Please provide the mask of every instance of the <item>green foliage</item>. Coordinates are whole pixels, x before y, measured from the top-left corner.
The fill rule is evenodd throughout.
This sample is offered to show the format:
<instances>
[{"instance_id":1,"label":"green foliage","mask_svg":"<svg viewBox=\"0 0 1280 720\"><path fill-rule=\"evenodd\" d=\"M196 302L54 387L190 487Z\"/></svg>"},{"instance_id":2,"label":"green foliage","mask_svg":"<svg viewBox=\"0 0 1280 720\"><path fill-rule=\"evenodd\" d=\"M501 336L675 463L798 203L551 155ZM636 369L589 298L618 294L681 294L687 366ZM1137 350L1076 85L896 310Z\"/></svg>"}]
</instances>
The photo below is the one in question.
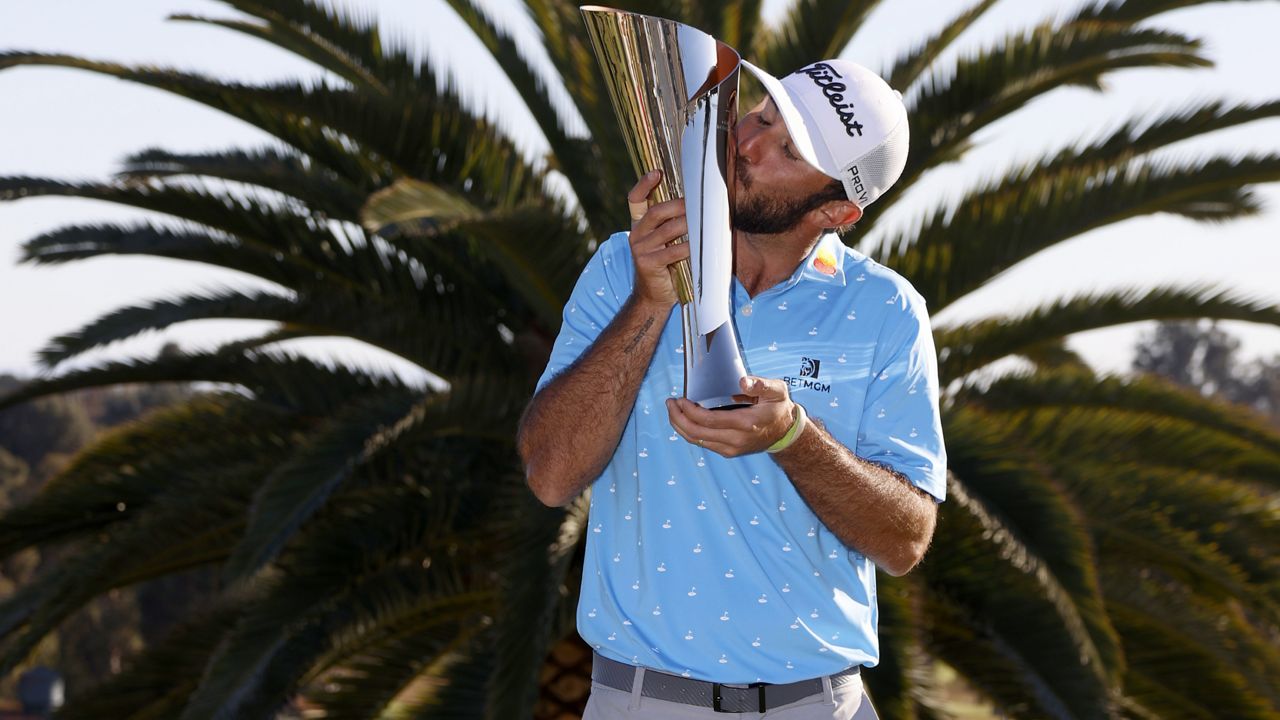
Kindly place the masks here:
<instances>
[{"instance_id":1,"label":"green foliage","mask_svg":"<svg viewBox=\"0 0 1280 720\"><path fill-rule=\"evenodd\" d=\"M178 71L15 50L0 53L0 72L38 66L74 68L157 88L239 118L274 136L281 147L182 155L153 147L130 156L117 176L105 183L0 177L0 202L54 195L97 199L165 214L166 222L63 226L24 243L24 262L53 265L111 254L150 255L238 270L268 281L271 290L219 289L118 309L50 341L40 356L48 369L139 333L204 318L273 320L273 330L205 352L108 362L1 389L4 413L30 412L30 401L121 384L216 383L218 387L100 437L34 496L0 514L0 559L54 546L71 551L59 564L0 602L0 668L9 669L95 597L192 573L225 577L215 597L95 689L76 691L62 717L265 718L302 704L336 718L529 717L546 648L570 631L587 503L544 509L526 491L512 443L513 430L559 327L561 309L590 250L625 218L624 194L635 180L575 5L554 0L524 2L571 103L561 107L514 38L471 0L449 0L507 75L551 146L546 158L530 158L463 100L459 82L379 35L371 18L311 0L222 0L238 17L173 16L268 42L333 73L325 82L245 85ZM1211 287L1108 291L1054 302L1022 315L934 328L943 377L950 492L929 557L909 579L881 579L883 662L866 677L886 718L945 717L930 665L940 658L1009 717L1263 717L1279 712L1280 563L1276 549L1280 435L1256 416L1154 380L1097 377L1064 343L1072 333L1141 320L1208 317L1278 324L1279 309ZM954 208L934 207L877 246L875 258L908 278L936 312L1031 256L1097 227L1161 212L1221 223L1262 211L1251 186L1280 179L1280 157L1265 147L1240 157L1150 158L1173 142L1277 115L1280 101L1234 105L1212 100L1147 121L1124 119L1102 137L1025 164L966 193ZM1066 84L1100 90L1107 75L1132 67L1202 68L1210 64L1199 41L1149 22L1191 0L1113 0L1013 33L944 65L941 55L995 4L978 0L931 36L903 51L885 75L908 97L913 142L905 176L859 225L863 238L929 172L964 156L977 132ZM761 22L759 0L635 0L622 7L682 19L721 37L775 73L845 51L877 3L797 0L774 27ZM292 356L274 346L288 338L351 337L409 360L432 378L422 384ZM1034 371L992 380L977 372L1013 355L1031 361ZM35 433L23 445L62 448L63 438ZM23 464L8 458L0 471L20 477Z\"/></svg>"}]
</instances>

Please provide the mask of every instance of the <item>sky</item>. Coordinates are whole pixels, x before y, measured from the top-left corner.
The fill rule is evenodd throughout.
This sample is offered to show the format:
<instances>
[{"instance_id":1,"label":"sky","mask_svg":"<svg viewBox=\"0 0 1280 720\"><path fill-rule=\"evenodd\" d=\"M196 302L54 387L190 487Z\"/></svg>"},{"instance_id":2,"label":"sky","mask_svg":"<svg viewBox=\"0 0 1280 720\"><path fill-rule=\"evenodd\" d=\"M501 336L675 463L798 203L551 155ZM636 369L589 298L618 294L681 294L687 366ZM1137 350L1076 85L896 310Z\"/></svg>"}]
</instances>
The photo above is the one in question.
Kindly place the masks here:
<instances>
[{"instance_id":1,"label":"sky","mask_svg":"<svg viewBox=\"0 0 1280 720\"><path fill-rule=\"evenodd\" d=\"M982 131L966 161L931 173L895 206L880 228L905 227L928 207L957 199L965 188L1038 154L1093 138L1132 118L1151 118L1213 99L1255 102L1280 98L1280 46L1271 30L1280 26L1280 2L1228 2L1165 13L1149 24L1202 38L1215 67L1201 70L1131 70L1109 75L1104 93L1064 87ZM1056 299L1096 290L1210 283L1280 306L1280 183L1255 187L1265 209L1260 216L1209 226L1170 216L1141 217L1088 233L1036 255L933 317L935 328L992 315L1018 314ZM46 68L0 70L0 178L23 175L68 180L107 181L129 155L148 148L197 152L272 145L273 139L252 126L173 95L82 71ZM62 198L38 198L0 204L0 371L29 376L41 371L35 353L52 338L75 330L113 309L218 287L269 287L266 283L231 271L149 258L100 258L51 268L17 264L22 242L72 224L127 223L164 217L96 201ZM322 77L317 68L268 44L207 24L165 19L175 13L224 18L239 16L222 3L209 0L0 0L0 49L57 52L133 65L165 66L243 82ZM443 0L347 0L339 4L378 20L381 32L466 80L468 100L491 113L532 154L547 147L503 76ZM843 56L878 70L967 7L968 0L888 0L873 14ZM250 321L198 321L110 346L55 368L59 372L112 359L150 355L166 340L192 349L263 332L270 324ZM1080 5L1076 0L1003 0L955 44L943 63ZM1176 144L1163 155L1184 160L1280 152L1280 120L1268 120ZM1078 334L1069 343L1102 372L1122 372L1129 367L1134 343L1150 322ZM350 340L293 340L284 347L318 357L415 376L421 374L388 354ZM481 1L515 32L535 67L546 67L545 54L516 0ZM1222 326L1242 339L1245 358L1280 354L1280 328L1231 321ZM787 3L768 0L766 17L777 17Z\"/></svg>"}]
</instances>

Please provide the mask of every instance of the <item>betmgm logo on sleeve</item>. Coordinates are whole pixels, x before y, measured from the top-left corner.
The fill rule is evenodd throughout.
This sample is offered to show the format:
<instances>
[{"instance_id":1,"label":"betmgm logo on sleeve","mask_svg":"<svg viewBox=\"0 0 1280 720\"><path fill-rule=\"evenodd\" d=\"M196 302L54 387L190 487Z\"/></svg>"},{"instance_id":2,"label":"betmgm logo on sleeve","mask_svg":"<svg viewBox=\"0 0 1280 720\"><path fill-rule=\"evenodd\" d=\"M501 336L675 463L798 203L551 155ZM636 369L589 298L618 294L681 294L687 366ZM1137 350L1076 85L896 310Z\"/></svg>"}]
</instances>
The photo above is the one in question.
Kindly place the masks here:
<instances>
[{"instance_id":1,"label":"betmgm logo on sleeve","mask_svg":"<svg viewBox=\"0 0 1280 720\"><path fill-rule=\"evenodd\" d=\"M826 383L819 380L821 365L821 360L816 358L802 357L799 373L796 377L786 376L782 378L791 390L802 389L807 389L830 394L831 389L830 383Z\"/></svg>"}]
</instances>

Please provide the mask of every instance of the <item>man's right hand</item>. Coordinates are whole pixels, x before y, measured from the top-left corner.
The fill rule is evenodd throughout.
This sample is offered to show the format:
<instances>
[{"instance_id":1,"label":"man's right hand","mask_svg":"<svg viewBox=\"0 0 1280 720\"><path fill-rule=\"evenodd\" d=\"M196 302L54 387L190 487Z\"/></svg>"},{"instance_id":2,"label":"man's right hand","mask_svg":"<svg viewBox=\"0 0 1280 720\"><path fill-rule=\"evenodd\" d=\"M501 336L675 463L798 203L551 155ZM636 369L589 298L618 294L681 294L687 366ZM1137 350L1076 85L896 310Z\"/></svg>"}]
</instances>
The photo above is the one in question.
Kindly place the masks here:
<instances>
[{"instance_id":1,"label":"man's right hand","mask_svg":"<svg viewBox=\"0 0 1280 720\"><path fill-rule=\"evenodd\" d=\"M679 300L668 269L671 264L690 257L690 245L686 242L667 245L672 241L688 233L684 199L677 199L649 206L649 198L663 176L660 170L654 170L641 178L628 194L628 204L632 218L632 226L629 239L635 274L635 300L667 310Z\"/></svg>"}]
</instances>

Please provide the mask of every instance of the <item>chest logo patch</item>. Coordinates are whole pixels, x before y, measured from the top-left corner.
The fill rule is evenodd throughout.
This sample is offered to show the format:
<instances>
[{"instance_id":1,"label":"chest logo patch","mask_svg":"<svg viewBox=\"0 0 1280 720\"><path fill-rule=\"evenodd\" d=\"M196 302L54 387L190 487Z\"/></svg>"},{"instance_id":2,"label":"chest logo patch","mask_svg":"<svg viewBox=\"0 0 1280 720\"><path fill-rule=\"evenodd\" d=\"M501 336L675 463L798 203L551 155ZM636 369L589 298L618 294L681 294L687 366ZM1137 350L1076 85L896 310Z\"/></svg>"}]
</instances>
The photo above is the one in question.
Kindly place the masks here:
<instances>
[{"instance_id":1,"label":"chest logo patch","mask_svg":"<svg viewBox=\"0 0 1280 720\"><path fill-rule=\"evenodd\" d=\"M832 390L829 382L824 383L819 380L821 364L821 360L816 358L801 357L801 366L797 377L786 376L782 378L791 390L802 389L812 390L829 394Z\"/></svg>"},{"instance_id":2,"label":"chest logo patch","mask_svg":"<svg viewBox=\"0 0 1280 720\"><path fill-rule=\"evenodd\" d=\"M806 357L802 357L801 362L800 377L807 377L817 379L820 371L820 360Z\"/></svg>"}]
</instances>

